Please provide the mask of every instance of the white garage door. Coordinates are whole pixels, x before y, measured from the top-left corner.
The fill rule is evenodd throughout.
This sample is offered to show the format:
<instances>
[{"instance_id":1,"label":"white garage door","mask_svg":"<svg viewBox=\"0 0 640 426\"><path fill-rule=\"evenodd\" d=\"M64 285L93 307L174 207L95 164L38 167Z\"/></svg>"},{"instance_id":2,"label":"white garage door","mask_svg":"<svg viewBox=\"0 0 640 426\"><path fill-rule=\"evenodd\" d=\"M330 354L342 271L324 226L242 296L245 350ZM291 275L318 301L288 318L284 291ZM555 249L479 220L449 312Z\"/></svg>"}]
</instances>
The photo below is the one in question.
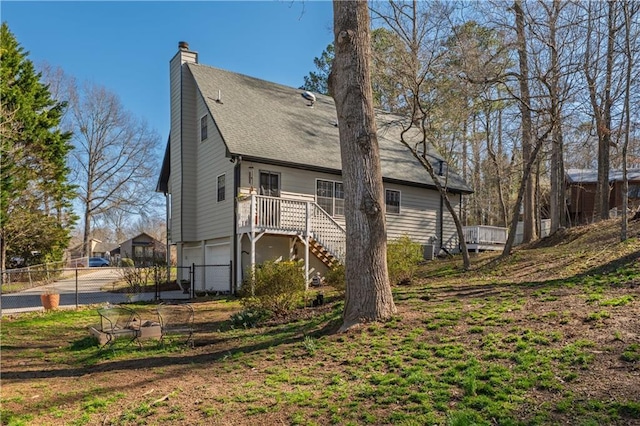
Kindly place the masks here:
<instances>
[{"instance_id":1,"label":"white garage door","mask_svg":"<svg viewBox=\"0 0 640 426\"><path fill-rule=\"evenodd\" d=\"M230 261L230 243L223 243L225 244L207 245L205 248L205 265L228 265Z\"/></svg>"},{"instance_id":2,"label":"white garage door","mask_svg":"<svg viewBox=\"0 0 640 426\"><path fill-rule=\"evenodd\" d=\"M229 292L231 289L231 272L230 268L231 256L231 250L229 242L220 244L210 245L205 246L205 264L203 267L203 278L204 290L211 292Z\"/></svg>"}]
</instances>

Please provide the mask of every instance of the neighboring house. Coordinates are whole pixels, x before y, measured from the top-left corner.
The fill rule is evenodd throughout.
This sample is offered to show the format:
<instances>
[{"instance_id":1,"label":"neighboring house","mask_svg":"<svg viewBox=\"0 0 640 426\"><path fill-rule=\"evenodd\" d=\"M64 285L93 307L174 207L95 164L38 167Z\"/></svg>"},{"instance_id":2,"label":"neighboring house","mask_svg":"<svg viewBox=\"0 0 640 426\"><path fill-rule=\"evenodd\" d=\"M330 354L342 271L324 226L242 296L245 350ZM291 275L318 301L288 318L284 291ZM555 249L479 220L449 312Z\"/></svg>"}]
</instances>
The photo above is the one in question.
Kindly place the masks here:
<instances>
[{"instance_id":1,"label":"neighboring house","mask_svg":"<svg viewBox=\"0 0 640 426\"><path fill-rule=\"evenodd\" d=\"M118 246L112 243L105 243L100 240L91 238L89 241L90 248L88 257L101 257L109 260L111 256L111 251ZM67 251L67 255L68 261L73 261L76 259L81 259L83 251L83 244L81 243L72 247ZM76 266L76 264L84 264L86 260L82 262L84 263L73 262L73 266Z\"/></svg>"},{"instance_id":2,"label":"neighboring house","mask_svg":"<svg viewBox=\"0 0 640 426\"><path fill-rule=\"evenodd\" d=\"M194 289L220 291L232 291L240 286L245 272L254 265L273 259L302 259L308 278L313 271L325 272L334 262L345 260L344 195L341 173L340 147L335 106L332 98L318 94L313 104L301 96L301 90L198 64L197 55L182 41L177 53L170 62L171 129L157 189L167 196L168 230L171 244L176 244L178 266L205 265L227 265L231 274L215 274L204 268L195 271ZM441 247L451 251L459 249L454 224L428 174L407 148L400 143L401 117L378 113L379 144L387 214L386 218L388 238L393 239L406 234L423 244L435 244L437 254ZM432 154L435 170L441 173L456 209L461 209L462 195L472 192L467 184L438 157Z\"/></svg>"},{"instance_id":3,"label":"neighboring house","mask_svg":"<svg viewBox=\"0 0 640 426\"><path fill-rule=\"evenodd\" d=\"M567 208L570 222L572 225L589 223L593 221L595 210L595 202L597 183L598 178L596 169L567 169L566 174L567 202ZM623 182L623 176L622 171L613 169L609 173L609 208L614 215L622 208ZM637 210L640 206L640 169L635 168L627 170L628 190L628 207L632 210Z\"/></svg>"},{"instance_id":4,"label":"neighboring house","mask_svg":"<svg viewBox=\"0 0 640 426\"><path fill-rule=\"evenodd\" d=\"M141 233L135 237L128 240L120 244L119 251L111 253L121 258L129 258L133 260L135 266L147 266L155 264L159 261L166 262L166 245L145 233Z\"/></svg>"}]
</instances>

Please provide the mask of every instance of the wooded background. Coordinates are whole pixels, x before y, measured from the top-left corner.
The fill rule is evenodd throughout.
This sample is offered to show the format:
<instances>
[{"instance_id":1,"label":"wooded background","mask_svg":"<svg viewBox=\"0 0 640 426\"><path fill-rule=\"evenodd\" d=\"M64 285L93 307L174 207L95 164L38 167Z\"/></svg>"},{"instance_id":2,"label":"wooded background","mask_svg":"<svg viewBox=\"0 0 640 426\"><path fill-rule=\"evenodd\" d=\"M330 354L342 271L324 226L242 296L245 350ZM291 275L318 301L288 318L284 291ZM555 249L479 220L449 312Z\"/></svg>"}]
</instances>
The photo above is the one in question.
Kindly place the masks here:
<instances>
[{"instance_id":1,"label":"wooded background","mask_svg":"<svg viewBox=\"0 0 640 426\"><path fill-rule=\"evenodd\" d=\"M445 1L371 2L372 30L371 38L372 64L371 74L375 107L410 118L412 126L421 130L427 143L446 159L446 166L460 173L475 192L466 198L461 220L465 224L509 226L515 218L524 222L524 243L538 238L540 219L550 219L552 233L561 227L574 225L567 211L565 171L572 168L597 170L598 180L595 209L590 221L609 218L609 170L640 166L639 85L639 2L626 0L602 2L518 0L512 1L451 2ZM327 81L334 55L334 47L331 43L314 62L316 69L304 77L304 90L328 93Z\"/></svg>"}]
</instances>

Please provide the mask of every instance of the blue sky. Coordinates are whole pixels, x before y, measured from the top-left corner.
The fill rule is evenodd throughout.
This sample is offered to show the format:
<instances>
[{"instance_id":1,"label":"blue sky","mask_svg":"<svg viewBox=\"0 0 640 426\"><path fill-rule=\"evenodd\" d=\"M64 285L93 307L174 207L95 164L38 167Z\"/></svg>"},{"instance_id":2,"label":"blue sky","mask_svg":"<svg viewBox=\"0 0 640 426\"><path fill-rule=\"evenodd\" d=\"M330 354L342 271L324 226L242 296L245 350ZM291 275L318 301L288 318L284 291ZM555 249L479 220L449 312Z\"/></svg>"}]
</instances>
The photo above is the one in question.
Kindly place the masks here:
<instances>
[{"instance_id":1,"label":"blue sky","mask_svg":"<svg viewBox=\"0 0 640 426\"><path fill-rule=\"evenodd\" d=\"M198 51L200 63L295 87L303 84L303 77L314 69L313 61L333 39L332 24L333 16L332 3L328 1L277 1L121 2L56 2L9 1L3 0L0 5L1 20L6 22L20 44L30 53L29 57L36 65L45 61L82 81L87 80L104 86L119 96L125 108L136 116L145 119L161 136L164 146L169 130L169 89L168 74L169 60L177 52L178 41L188 41L191 50Z\"/></svg>"}]
</instances>

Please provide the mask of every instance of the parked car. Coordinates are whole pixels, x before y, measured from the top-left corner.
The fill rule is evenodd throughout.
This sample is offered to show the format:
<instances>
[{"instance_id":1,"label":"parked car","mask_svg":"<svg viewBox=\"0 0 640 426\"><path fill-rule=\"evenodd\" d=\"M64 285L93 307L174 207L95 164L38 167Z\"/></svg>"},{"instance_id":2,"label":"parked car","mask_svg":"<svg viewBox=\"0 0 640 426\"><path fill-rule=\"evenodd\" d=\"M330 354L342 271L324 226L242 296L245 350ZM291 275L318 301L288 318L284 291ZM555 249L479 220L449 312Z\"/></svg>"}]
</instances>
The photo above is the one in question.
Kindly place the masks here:
<instances>
[{"instance_id":1,"label":"parked car","mask_svg":"<svg viewBox=\"0 0 640 426\"><path fill-rule=\"evenodd\" d=\"M89 267L106 267L110 265L109 261L103 258L97 257L93 257L89 258Z\"/></svg>"}]
</instances>

